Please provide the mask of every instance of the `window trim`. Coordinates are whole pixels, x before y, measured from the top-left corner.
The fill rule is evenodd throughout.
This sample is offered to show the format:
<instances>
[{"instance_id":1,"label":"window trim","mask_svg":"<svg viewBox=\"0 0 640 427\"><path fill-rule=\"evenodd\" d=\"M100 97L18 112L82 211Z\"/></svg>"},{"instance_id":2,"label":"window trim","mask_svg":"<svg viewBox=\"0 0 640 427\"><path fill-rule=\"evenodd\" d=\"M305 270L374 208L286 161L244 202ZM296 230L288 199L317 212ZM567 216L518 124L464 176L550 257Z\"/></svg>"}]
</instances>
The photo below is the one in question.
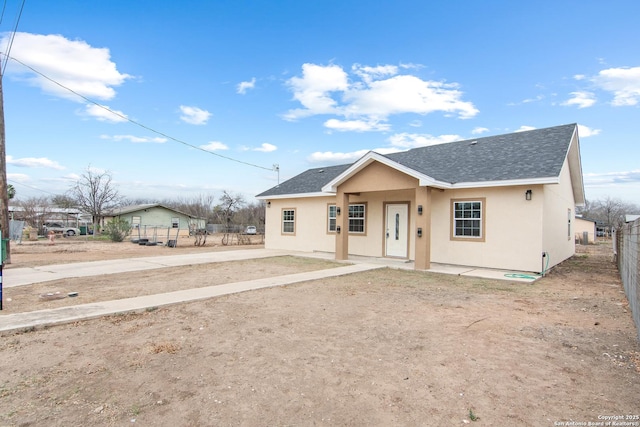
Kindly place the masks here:
<instances>
[{"instance_id":1,"label":"window trim","mask_svg":"<svg viewBox=\"0 0 640 427\"><path fill-rule=\"evenodd\" d=\"M326 233L329 234L335 234L336 231L335 228L337 224L336 206L338 206L334 203L328 203L326 213L327 211L327 216ZM331 229L331 219L333 219L334 220L333 229ZM334 215L332 218L331 214L331 209L333 206Z\"/></svg>"},{"instance_id":2,"label":"window trim","mask_svg":"<svg viewBox=\"0 0 640 427\"><path fill-rule=\"evenodd\" d=\"M297 209L295 208L282 208L281 211L281 235L288 236L295 236L296 234ZM286 211L289 211L293 212L293 218L294 219L285 221L288 223L292 223L293 225L293 230L292 232L286 231L284 230L285 220L285 216L284 216Z\"/></svg>"},{"instance_id":3,"label":"window trim","mask_svg":"<svg viewBox=\"0 0 640 427\"><path fill-rule=\"evenodd\" d=\"M354 203L349 203L349 207L354 206L364 206L364 214L363 218L354 218L357 219L363 219L363 231L348 231L349 235L360 236L366 236L368 226L367 222L368 216L368 202L358 202ZM335 203L328 203L326 213L327 217L326 230L327 234L336 234L335 228L337 225L337 214L334 218L330 216L331 207L335 207L338 205ZM331 219L335 219L334 228L332 231L331 227ZM349 228L349 220L352 218L347 218L348 226ZM349 215L349 209L347 209L347 215ZM335 208L334 211L335 214Z\"/></svg>"},{"instance_id":4,"label":"window trim","mask_svg":"<svg viewBox=\"0 0 640 427\"><path fill-rule=\"evenodd\" d=\"M180 218L178 217L172 217L171 220L171 228L174 229L180 229Z\"/></svg>"},{"instance_id":5,"label":"window trim","mask_svg":"<svg viewBox=\"0 0 640 427\"><path fill-rule=\"evenodd\" d=\"M348 215L347 222L348 220L348 226L349 234L358 235L366 235L367 231L367 215L368 207L366 202L362 202L360 203L350 203L348 209L347 215ZM361 206L363 207L363 218L354 218L350 217L351 211L350 207ZM362 225L363 231L351 231L351 219L358 220L362 220Z\"/></svg>"},{"instance_id":6,"label":"window trim","mask_svg":"<svg viewBox=\"0 0 640 427\"><path fill-rule=\"evenodd\" d=\"M480 242L485 242L486 236L486 197L470 197L468 198L451 199L450 208L450 240L455 241ZM480 222L480 231L481 235L479 237L469 236L457 236L455 233L456 226L455 211L455 205L458 203L481 203L481 218L479 218Z\"/></svg>"}]
</instances>

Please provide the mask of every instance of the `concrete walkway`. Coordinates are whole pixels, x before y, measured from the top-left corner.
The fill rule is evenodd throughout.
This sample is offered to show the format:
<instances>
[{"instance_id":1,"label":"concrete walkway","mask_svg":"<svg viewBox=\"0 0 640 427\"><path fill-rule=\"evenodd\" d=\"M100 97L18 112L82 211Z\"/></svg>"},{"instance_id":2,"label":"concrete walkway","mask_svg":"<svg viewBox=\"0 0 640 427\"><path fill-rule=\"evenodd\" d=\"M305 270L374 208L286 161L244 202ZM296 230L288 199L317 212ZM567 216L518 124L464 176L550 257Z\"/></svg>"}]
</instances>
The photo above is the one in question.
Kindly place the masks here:
<instances>
[{"instance_id":1,"label":"concrete walkway","mask_svg":"<svg viewBox=\"0 0 640 427\"><path fill-rule=\"evenodd\" d=\"M66 323L120 313L141 311L152 308L270 287L281 286L302 282L334 277L387 267L413 270L414 266L412 262L383 258L356 257L352 256L343 267L339 267L281 276L145 296L36 311L3 315L0 310L0 332L6 332ZM94 276L199 264L233 261L291 255L333 260L335 254L323 253L295 253L284 251L261 249L240 250L160 256L53 265L25 268L10 268L4 270L3 287L7 288L69 278ZM538 278L522 273L433 264L430 272L526 282L530 283ZM509 275L522 276L524 277L509 277Z\"/></svg>"}]
</instances>

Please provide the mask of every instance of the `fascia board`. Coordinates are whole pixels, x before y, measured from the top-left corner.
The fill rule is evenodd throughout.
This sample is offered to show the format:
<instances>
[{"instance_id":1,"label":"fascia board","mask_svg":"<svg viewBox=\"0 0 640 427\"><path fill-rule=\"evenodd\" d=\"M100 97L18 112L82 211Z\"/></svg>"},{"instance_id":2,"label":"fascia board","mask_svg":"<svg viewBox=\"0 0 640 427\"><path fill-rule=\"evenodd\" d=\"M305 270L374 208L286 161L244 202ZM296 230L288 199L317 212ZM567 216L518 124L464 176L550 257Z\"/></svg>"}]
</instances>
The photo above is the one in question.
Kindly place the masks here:
<instances>
[{"instance_id":1,"label":"fascia board","mask_svg":"<svg viewBox=\"0 0 640 427\"><path fill-rule=\"evenodd\" d=\"M330 197L335 195L335 193L319 192L312 193L301 193L285 194L268 196L264 196L256 197L256 199L261 200L269 200L284 199L299 198L322 197Z\"/></svg>"},{"instance_id":2,"label":"fascia board","mask_svg":"<svg viewBox=\"0 0 640 427\"><path fill-rule=\"evenodd\" d=\"M579 143L578 129L576 125L572 138L565 160L568 164L570 169L571 182L577 206L585 206L585 199L584 180L582 172L581 157Z\"/></svg>"},{"instance_id":3,"label":"fascia board","mask_svg":"<svg viewBox=\"0 0 640 427\"><path fill-rule=\"evenodd\" d=\"M389 167L419 180L421 186L433 186L438 187L445 186L450 184L438 181L430 177L415 170L400 164L386 157L372 151L365 155L346 170L344 172L322 187L322 192L337 193L337 187L349 178L373 162L377 161Z\"/></svg>"},{"instance_id":4,"label":"fascia board","mask_svg":"<svg viewBox=\"0 0 640 427\"><path fill-rule=\"evenodd\" d=\"M448 189L469 188L476 188L499 187L509 186L528 185L554 184L558 184L560 181L559 177L549 177L530 179L509 180L476 182L463 182L451 184L447 187Z\"/></svg>"}]
</instances>

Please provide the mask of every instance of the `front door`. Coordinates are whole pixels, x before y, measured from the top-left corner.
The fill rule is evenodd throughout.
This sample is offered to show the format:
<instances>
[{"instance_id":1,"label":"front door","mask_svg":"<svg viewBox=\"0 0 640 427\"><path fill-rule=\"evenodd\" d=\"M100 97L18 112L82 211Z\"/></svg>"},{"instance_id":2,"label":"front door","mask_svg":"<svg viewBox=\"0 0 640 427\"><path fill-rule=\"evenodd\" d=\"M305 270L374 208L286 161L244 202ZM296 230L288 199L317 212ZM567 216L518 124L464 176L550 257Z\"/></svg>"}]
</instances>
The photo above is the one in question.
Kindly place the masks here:
<instances>
[{"instance_id":1,"label":"front door","mask_svg":"<svg viewBox=\"0 0 640 427\"><path fill-rule=\"evenodd\" d=\"M388 204L386 207L386 227L385 234L386 238L385 249L385 255L391 257L407 258L408 248L408 204Z\"/></svg>"}]
</instances>

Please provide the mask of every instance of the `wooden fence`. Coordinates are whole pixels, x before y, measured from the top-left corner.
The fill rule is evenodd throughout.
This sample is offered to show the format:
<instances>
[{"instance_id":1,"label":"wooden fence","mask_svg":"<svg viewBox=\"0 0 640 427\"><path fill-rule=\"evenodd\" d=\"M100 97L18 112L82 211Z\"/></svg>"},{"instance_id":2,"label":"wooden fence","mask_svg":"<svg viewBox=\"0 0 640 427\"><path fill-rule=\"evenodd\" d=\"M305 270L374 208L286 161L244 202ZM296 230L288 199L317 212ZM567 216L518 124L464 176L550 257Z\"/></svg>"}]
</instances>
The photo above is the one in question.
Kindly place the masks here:
<instances>
[{"instance_id":1,"label":"wooden fence","mask_svg":"<svg viewBox=\"0 0 640 427\"><path fill-rule=\"evenodd\" d=\"M638 281L640 274L640 259L639 255L640 251L640 218L638 220L625 224L623 228L617 232L616 247L616 254L618 267L625 291L640 340L640 294Z\"/></svg>"}]
</instances>

